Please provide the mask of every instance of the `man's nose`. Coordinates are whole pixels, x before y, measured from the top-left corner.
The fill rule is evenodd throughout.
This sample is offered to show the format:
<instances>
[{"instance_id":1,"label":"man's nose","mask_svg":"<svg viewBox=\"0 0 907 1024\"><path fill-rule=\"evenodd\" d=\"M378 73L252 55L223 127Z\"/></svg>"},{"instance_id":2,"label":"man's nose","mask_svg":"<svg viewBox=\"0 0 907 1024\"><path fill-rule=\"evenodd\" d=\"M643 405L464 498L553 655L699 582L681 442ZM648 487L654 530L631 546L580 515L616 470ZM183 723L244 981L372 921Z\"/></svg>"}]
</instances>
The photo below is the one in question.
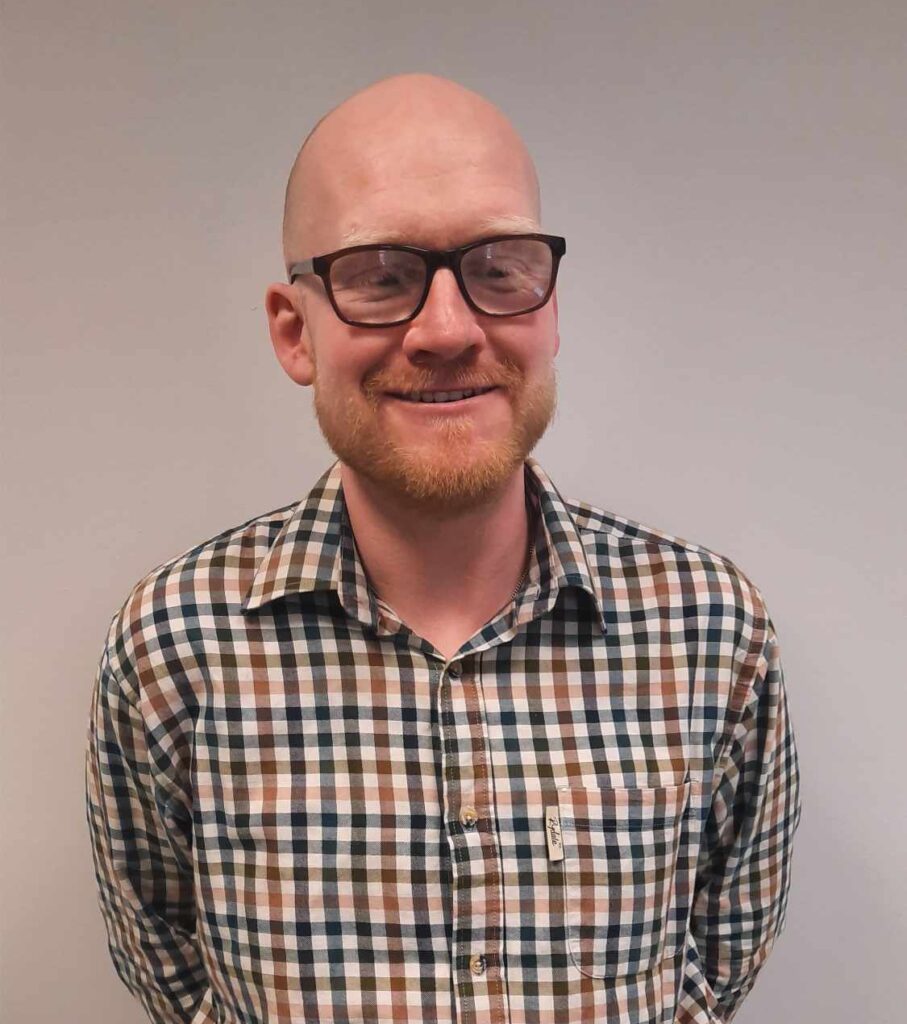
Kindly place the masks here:
<instances>
[{"instance_id":1,"label":"man's nose","mask_svg":"<svg viewBox=\"0 0 907 1024\"><path fill-rule=\"evenodd\" d=\"M403 348L409 358L414 359L434 357L447 360L456 358L469 349L484 342L485 334L474 313L466 303L452 271L447 268L439 268L436 272L423 308L409 325L404 337Z\"/></svg>"}]
</instances>

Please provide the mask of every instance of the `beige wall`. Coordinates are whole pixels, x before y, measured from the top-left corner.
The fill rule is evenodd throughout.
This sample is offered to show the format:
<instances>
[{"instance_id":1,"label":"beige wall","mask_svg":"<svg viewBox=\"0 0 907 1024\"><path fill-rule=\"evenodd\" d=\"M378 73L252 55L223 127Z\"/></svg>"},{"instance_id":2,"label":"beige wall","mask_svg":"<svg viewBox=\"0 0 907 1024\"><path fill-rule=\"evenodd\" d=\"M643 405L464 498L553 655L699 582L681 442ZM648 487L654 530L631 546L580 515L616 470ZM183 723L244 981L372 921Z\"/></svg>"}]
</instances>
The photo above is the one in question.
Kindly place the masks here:
<instances>
[{"instance_id":1,"label":"beige wall","mask_svg":"<svg viewBox=\"0 0 907 1024\"><path fill-rule=\"evenodd\" d=\"M128 1024L145 1018L113 974L97 907L83 807L82 761L91 681L108 621L134 581L154 565L230 525L302 496L330 459L310 415L310 395L292 386L272 358L261 308L264 285L280 273L279 220L284 177L298 141L319 115L358 86L399 69L437 70L489 95L513 117L539 158L547 226L570 240L561 275L560 419L537 453L564 491L729 553L764 589L779 630L804 774L804 806L787 932L738 1019L744 1024L769 1021L894 1022L901 1013L907 826L903 812L905 545L905 306L907 202L907 7L899 0L576 2L497 0L461 4L304 2L247 4L34 1L2 5L2 108L3 466L7 567L4 575L2 1020L15 1024Z\"/></svg>"}]
</instances>

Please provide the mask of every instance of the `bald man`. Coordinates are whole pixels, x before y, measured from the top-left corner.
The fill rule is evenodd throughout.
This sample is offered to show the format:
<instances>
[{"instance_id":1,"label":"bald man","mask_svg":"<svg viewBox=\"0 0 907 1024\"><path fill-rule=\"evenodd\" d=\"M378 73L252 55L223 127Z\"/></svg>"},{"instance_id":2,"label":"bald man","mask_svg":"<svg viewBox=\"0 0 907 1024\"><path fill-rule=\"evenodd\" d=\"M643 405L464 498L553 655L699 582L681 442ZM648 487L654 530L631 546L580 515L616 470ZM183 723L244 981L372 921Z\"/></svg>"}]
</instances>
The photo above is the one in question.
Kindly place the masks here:
<instances>
[{"instance_id":1,"label":"bald man","mask_svg":"<svg viewBox=\"0 0 907 1024\"><path fill-rule=\"evenodd\" d=\"M88 813L102 906L116 970L154 1021L232 1024L310 1021L691 1024L731 1020L784 925L793 838L800 816L797 759L774 631L759 590L725 557L560 494L531 452L553 418L558 334L556 280L566 242L541 228L537 177L527 149L499 109L455 83L425 75L402 75L370 85L322 118L300 150L287 186L283 238L288 280L267 288L270 341L291 380L313 390L318 424L337 459L303 500L230 529L155 569L137 583L112 621L96 676L87 765Z\"/></svg>"}]
</instances>

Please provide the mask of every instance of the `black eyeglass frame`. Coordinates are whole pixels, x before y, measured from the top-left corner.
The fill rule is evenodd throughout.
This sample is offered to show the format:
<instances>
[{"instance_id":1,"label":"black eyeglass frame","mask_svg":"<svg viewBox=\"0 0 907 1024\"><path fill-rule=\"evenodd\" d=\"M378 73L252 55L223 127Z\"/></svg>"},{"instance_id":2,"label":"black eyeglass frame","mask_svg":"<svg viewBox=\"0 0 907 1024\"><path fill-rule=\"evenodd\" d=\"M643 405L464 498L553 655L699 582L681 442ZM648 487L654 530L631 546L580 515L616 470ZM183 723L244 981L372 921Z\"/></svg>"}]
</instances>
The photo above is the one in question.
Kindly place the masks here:
<instances>
[{"instance_id":1,"label":"black eyeglass frame","mask_svg":"<svg viewBox=\"0 0 907 1024\"><path fill-rule=\"evenodd\" d=\"M450 250L433 250L395 243L377 243L352 246L291 264L287 270L290 284L304 274L314 274L322 280L331 305L339 319L350 326L384 328L411 322L421 311L427 300L435 273L441 266L453 272L463 299L472 310L484 316L503 318L523 315L541 308L548 302L555 287L560 260L567 250L565 237L536 233L517 233L489 236ZM387 250L405 252L421 256L426 266L426 277L422 296L413 312L408 317L386 322L367 322L351 320L342 313L335 298L330 280L330 267L338 258L358 252ZM522 239L546 242L551 250L552 262L549 285L543 297L531 307L514 313L496 313L487 311L478 306L468 293L461 272L461 260L472 250L491 243Z\"/></svg>"}]
</instances>

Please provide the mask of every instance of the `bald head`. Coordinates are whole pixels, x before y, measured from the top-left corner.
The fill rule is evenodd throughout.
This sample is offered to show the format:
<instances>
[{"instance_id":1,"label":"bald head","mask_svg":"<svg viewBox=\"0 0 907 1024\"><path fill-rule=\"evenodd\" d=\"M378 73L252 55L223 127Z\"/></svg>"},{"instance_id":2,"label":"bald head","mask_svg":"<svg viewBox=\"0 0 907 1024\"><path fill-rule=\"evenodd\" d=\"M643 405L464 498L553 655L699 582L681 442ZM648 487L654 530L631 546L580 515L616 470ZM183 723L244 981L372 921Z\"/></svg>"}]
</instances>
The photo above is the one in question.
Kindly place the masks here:
<instances>
[{"instance_id":1,"label":"bald head","mask_svg":"<svg viewBox=\"0 0 907 1024\"><path fill-rule=\"evenodd\" d=\"M521 230L537 229L540 215L538 181L532 159L510 122L495 106L477 94L449 80L425 74L406 74L384 79L355 94L325 115L310 133L295 160L287 185L283 229L284 258L287 263L359 241L407 239L416 244L442 244L442 236L473 231L479 223Z\"/></svg>"}]
</instances>

